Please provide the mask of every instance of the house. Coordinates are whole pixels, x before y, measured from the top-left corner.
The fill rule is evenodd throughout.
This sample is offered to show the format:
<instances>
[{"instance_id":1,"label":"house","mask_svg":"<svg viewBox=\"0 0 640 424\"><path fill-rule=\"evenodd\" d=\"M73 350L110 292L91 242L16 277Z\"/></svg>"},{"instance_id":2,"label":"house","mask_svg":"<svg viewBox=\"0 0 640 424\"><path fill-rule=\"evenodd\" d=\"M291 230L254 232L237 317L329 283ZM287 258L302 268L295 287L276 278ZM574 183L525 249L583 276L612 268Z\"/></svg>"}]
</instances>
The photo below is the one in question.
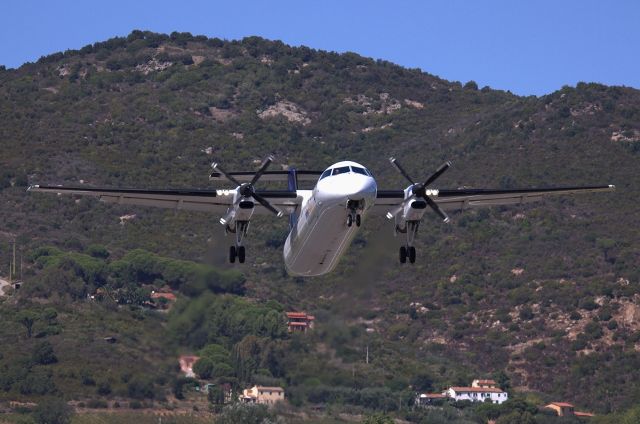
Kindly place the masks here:
<instances>
[{"instance_id":1,"label":"house","mask_svg":"<svg viewBox=\"0 0 640 424\"><path fill-rule=\"evenodd\" d=\"M467 400L477 402L489 402L497 404L501 404L507 400L508 400L508 394L502 390L498 388L468 387L451 387L446 391L447 396L457 401Z\"/></svg>"},{"instance_id":2,"label":"house","mask_svg":"<svg viewBox=\"0 0 640 424\"><path fill-rule=\"evenodd\" d=\"M200 359L198 356L190 355L184 355L179 357L179 363L181 371L184 373L186 377L194 378L195 374L193 371L193 365Z\"/></svg>"},{"instance_id":3,"label":"house","mask_svg":"<svg viewBox=\"0 0 640 424\"><path fill-rule=\"evenodd\" d=\"M284 389L280 387L258 386L256 385L249 389L245 389L239 397L239 401L246 403L255 403L259 404L272 405L285 399Z\"/></svg>"},{"instance_id":4,"label":"house","mask_svg":"<svg viewBox=\"0 0 640 424\"><path fill-rule=\"evenodd\" d=\"M441 401L444 401L448 396L444 393L423 393L416 397L416 405L421 406L427 405Z\"/></svg>"},{"instance_id":5,"label":"house","mask_svg":"<svg viewBox=\"0 0 640 424\"><path fill-rule=\"evenodd\" d=\"M498 388L497 384L494 380L490 379L474 379L472 383L471 387L486 388Z\"/></svg>"},{"instance_id":6,"label":"house","mask_svg":"<svg viewBox=\"0 0 640 424\"><path fill-rule=\"evenodd\" d=\"M289 332L306 332L307 329L312 329L315 317L304 312L285 312L288 320L287 324Z\"/></svg>"},{"instance_id":7,"label":"house","mask_svg":"<svg viewBox=\"0 0 640 424\"><path fill-rule=\"evenodd\" d=\"M575 416L581 418L587 418L592 417L595 415L589 412L575 411L574 405L570 403L564 402L553 402L543 407L545 408L554 410L558 416Z\"/></svg>"},{"instance_id":8,"label":"house","mask_svg":"<svg viewBox=\"0 0 640 424\"><path fill-rule=\"evenodd\" d=\"M176 301L177 298L175 294L168 292L159 292L153 291L150 296L153 300L165 299L168 302L172 302Z\"/></svg>"}]
</instances>

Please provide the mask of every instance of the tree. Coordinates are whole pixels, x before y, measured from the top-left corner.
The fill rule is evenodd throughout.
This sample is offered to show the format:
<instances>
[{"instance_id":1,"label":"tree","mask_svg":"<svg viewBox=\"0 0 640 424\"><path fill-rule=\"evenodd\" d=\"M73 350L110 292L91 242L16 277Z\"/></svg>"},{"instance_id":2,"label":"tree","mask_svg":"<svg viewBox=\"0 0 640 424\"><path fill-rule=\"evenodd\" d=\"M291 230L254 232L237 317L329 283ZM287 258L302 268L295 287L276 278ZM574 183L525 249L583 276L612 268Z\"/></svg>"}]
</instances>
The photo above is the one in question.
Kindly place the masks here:
<instances>
[{"instance_id":1,"label":"tree","mask_svg":"<svg viewBox=\"0 0 640 424\"><path fill-rule=\"evenodd\" d=\"M366 416L363 422L363 424L393 424L394 420L389 416L385 414L379 413L375 414Z\"/></svg>"},{"instance_id":2,"label":"tree","mask_svg":"<svg viewBox=\"0 0 640 424\"><path fill-rule=\"evenodd\" d=\"M48 398L38 403L38 404L33 413L33 417L36 423L41 424L68 424L71 422L72 410L63 400L55 398Z\"/></svg>"},{"instance_id":3,"label":"tree","mask_svg":"<svg viewBox=\"0 0 640 424\"><path fill-rule=\"evenodd\" d=\"M47 341L43 341L35 346L32 356L33 362L37 364L44 365L51 364L57 362L57 358L54 353L52 345Z\"/></svg>"},{"instance_id":4,"label":"tree","mask_svg":"<svg viewBox=\"0 0 640 424\"><path fill-rule=\"evenodd\" d=\"M265 405L237 403L224 407L215 422L217 424L235 424L239 423L248 424L261 424L273 422L274 418Z\"/></svg>"},{"instance_id":5,"label":"tree","mask_svg":"<svg viewBox=\"0 0 640 424\"><path fill-rule=\"evenodd\" d=\"M207 379L211 378L214 372L214 364L212 360L206 357L205 358L201 358L193 365L193 369L194 373L198 375L202 379Z\"/></svg>"},{"instance_id":6,"label":"tree","mask_svg":"<svg viewBox=\"0 0 640 424\"><path fill-rule=\"evenodd\" d=\"M27 332L27 338L32 338L33 327L37 319L37 315L33 311L29 310L22 310L17 316L17 321L24 326Z\"/></svg>"}]
</instances>

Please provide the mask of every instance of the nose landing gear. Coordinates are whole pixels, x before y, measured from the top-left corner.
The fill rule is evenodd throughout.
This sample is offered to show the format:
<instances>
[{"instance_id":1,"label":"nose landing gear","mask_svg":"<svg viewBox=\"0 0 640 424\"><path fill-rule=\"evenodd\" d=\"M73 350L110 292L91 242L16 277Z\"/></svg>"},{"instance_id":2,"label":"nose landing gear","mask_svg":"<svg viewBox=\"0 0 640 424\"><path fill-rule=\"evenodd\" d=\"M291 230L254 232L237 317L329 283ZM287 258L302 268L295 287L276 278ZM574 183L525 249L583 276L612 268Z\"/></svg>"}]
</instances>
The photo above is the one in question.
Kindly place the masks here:
<instances>
[{"instance_id":1,"label":"nose landing gear","mask_svg":"<svg viewBox=\"0 0 640 424\"><path fill-rule=\"evenodd\" d=\"M361 216L359 212L363 209L362 205L362 201L348 200L347 205L348 213L346 223L347 227L351 227L355 221L356 226L359 227L361 226Z\"/></svg>"},{"instance_id":2,"label":"nose landing gear","mask_svg":"<svg viewBox=\"0 0 640 424\"><path fill-rule=\"evenodd\" d=\"M231 246L229 250L229 263L235 263L236 257L239 263L244 263L246 258L246 253L245 248L242 244L243 240L247 233L249 224L249 221L236 221L236 227L234 231L236 235L236 244ZM231 231L228 228L227 231Z\"/></svg>"},{"instance_id":3,"label":"nose landing gear","mask_svg":"<svg viewBox=\"0 0 640 424\"><path fill-rule=\"evenodd\" d=\"M417 233L420 221L407 221L405 230L406 234L406 245L400 247L399 254L399 258L401 263L406 263L408 258L410 263L415 263L416 257L416 250L414 246L413 247L415 237Z\"/></svg>"}]
</instances>

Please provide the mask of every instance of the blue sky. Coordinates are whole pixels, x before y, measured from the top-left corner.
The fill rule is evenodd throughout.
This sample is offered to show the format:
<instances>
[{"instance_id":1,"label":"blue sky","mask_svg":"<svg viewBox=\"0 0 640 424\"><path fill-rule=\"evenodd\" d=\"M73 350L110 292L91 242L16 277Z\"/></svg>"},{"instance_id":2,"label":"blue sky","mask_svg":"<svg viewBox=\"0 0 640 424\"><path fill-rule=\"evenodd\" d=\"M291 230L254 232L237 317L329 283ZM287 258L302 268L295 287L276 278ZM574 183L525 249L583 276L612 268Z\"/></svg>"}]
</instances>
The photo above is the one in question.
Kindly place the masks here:
<instances>
[{"instance_id":1,"label":"blue sky","mask_svg":"<svg viewBox=\"0 0 640 424\"><path fill-rule=\"evenodd\" d=\"M523 95L541 95L581 81L640 87L640 1L634 0L574 0L396 1L303 0L291 1L215 1L113 0L100 2L59 0L55 1L6 0L0 14L0 63L8 67L18 67L24 62L37 60L40 56L127 34L134 28L159 32L187 31L193 34L232 39L253 35L282 40L288 44L342 52L351 51L370 57L385 59L407 67L418 68L446 79L461 81L475 80L478 85L507 90Z\"/></svg>"}]
</instances>

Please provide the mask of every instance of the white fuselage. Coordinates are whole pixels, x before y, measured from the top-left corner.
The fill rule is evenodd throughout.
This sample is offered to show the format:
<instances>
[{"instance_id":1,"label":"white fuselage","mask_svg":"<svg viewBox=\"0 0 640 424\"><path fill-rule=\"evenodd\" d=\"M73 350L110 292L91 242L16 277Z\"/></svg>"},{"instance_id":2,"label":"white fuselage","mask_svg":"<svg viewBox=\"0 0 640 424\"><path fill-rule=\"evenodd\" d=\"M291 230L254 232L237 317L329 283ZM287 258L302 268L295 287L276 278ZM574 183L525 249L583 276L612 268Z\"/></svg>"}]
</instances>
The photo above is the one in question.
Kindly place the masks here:
<instances>
[{"instance_id":1,"label":"white fuselage","mask_svg":"<svg viewBox=\"0 0 640 424\"><path fill-rule=\"evenodd\" d=\"M358 227L354 222L350 227L347 223L347 217L351 213L364 217L375 201L377 193L377 186L374 178L363 166L353 162L339 162L328 168L312 190L303 192L303 199L300 213L288 236L284 246L284 263L289 274L300 276L318 276L332 271L356 234Z\"/></svg>"}]
</instances>

